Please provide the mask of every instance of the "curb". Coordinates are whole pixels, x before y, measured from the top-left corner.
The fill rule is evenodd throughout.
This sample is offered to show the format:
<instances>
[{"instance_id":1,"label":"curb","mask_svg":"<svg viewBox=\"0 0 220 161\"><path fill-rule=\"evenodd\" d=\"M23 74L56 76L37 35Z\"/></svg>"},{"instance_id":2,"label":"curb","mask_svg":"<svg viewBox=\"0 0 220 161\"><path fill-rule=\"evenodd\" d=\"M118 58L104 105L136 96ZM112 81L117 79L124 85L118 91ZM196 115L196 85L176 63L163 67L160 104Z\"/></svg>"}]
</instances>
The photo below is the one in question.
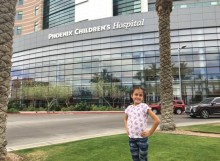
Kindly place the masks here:
<instances>
[{"instance_id":1,"label":"curb","mask_svg":"<svg viewBox=\"0 0 220 161\"><path fill-rule=\"evenodd\" d=\"M10 114L34 114L32 115L41 114L120 114L125 112L123 111L49 111L51 112L43 111L21 111L18 113L7 113Z\"/></svg>"}]
</instances>

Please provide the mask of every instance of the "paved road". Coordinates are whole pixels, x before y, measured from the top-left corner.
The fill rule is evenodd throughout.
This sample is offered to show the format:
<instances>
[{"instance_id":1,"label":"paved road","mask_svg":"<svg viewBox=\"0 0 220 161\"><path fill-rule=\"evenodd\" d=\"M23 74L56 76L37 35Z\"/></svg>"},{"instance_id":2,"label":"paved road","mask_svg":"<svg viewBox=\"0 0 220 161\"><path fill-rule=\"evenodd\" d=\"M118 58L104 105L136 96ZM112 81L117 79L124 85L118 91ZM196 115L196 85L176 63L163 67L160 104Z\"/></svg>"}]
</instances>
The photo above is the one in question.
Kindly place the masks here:
<instances>
[{"instance_id":1,"label":"paved road","mask_svg":"<svg viewBox=\"0 0 220 161\"><path fill-rule=\"evenodd\" d=\"M123 119L124 113L114 113L116 114L108 113L102 114L8 114L7 132L7 136L8 144L7 148L9 152L10 151L29 148L34 147L66 142L84 139L88 138L118 134L125 133L124 128ZM182 115L174 115L175 123L176 121L177 126L181 126L193 124L198 124L210 122L220 122L220 117L214 117L206 120L202 119L192 119L184 114ZM153 120L149 119L149 128Z\"/></svg>"}]
</instances>

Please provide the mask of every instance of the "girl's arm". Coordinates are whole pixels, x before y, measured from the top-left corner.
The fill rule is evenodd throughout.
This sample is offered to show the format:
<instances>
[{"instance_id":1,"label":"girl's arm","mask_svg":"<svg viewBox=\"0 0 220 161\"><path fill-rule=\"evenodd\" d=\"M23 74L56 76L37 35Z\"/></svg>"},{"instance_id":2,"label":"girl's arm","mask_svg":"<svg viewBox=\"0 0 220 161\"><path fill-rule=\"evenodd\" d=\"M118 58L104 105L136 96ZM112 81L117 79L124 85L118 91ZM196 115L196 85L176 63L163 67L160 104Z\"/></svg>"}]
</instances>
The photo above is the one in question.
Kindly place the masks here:
<instances>
[{"instance_id":1,"label":"girl's arm","mask_svg":"<svg viewBox=\"0 0 220 161\"><path fill-rule=\"evenodd\" d=\"M127 113L124 118L124 123L127 134L129 134L127 123L128 117Z\"/></svg>"},{"instance_id":2,"label":"girl's arm","mask_svg":"<svg viewBox=\"0 0 220 161\"><path fill-rule=\"evenodd\" d=\"M150 115L153 120L153 124L150 130L143 131L141 134L142 137L147 137L153 134L154 132L157 128L160 122L160 120L157 115L153 112L152 111L151 109L148 109L147 113Z\"/></svg>"}]
</instances>

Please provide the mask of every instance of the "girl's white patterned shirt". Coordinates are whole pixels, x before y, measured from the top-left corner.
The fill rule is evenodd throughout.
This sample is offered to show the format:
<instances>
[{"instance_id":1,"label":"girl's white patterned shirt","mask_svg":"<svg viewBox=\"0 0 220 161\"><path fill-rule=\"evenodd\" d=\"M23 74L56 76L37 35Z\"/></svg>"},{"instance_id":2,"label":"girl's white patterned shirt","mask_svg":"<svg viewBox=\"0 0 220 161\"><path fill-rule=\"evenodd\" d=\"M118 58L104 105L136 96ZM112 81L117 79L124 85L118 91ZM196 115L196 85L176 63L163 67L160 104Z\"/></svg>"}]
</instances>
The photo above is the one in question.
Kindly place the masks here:
<instances>
[{"instance_id":1,"label":"girl's white patterned shirt","mask_svg":"<svg viewBox=\"0 0 220 161\"><path fill-rule=\"evenodd\" d=\"M128 117L127 124L129 132L129 137L132 138L143 138L140 134L141 132L146 130L147 126L147 110L151 108L147 105L148 104L142 103L139 104L135 106L133 105L129 105L125 110L125 115L126 113Z\"/></svg>"}]
</instances>

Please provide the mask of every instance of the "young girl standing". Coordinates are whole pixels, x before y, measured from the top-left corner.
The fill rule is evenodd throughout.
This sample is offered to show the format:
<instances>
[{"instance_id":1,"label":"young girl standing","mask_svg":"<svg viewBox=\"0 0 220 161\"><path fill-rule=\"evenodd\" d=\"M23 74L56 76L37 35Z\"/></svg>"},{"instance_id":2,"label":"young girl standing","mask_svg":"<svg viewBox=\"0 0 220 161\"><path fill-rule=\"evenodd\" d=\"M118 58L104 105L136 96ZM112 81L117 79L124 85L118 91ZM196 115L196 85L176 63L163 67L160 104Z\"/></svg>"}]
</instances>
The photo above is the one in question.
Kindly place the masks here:
<instances>
[{"instance_id":1,"label":"young girl standing","mask_svg":"<svg viewBox=\"0 0 220 161\"><path fill-rule=\"evenodd\" d=\"M129 137L129 142L130 150L132 157L133 161L147 161L148 153L148 136L152 135L153 133L156 129L160 122L159 118L153 113L148 105L144 103L142 103L144 96L144 89L140 87L135 87L132 91L131 93L131 97L133 101L133 104L128 106L125 111L125 116L124 121L126 130ZM148 115L152 117L153 123L152 127L148 130L146 129L147 127L147 117Z\"/></svg>"}]
</instances>

